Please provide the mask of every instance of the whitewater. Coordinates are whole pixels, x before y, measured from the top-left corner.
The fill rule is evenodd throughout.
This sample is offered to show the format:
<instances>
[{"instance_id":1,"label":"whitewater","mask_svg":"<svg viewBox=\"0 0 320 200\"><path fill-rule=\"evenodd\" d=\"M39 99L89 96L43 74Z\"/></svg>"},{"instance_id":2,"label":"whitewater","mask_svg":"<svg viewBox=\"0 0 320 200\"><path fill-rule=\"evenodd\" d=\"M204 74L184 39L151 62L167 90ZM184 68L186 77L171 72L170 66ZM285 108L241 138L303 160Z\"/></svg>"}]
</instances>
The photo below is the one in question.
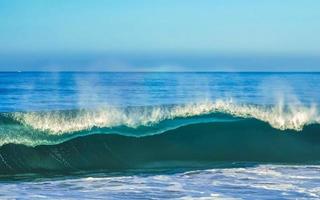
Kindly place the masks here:
<instances>
[{"instance_id":1,"label":"whitewater","mask_svg":"<svg viewBox=\"0 0 320 200\"><path fill-rule=\"evenodd\" d=\"M237 104L230 100L225 101L221 100L213 102L196 103L180 105L169 105L140 107L128 107L124 108L114 107L105 107L97 109L86 109L66 111L28 112L17 112L0 114L2 121L0 125L0 136L1 140L0 145L11 143L18 144L22 144L34 146L44 144L54 144L72 138L89 134L104 133L115 133L139 137L156 134L160 134L171 129L190 124L228 120L240 120L240 118L253 118L268 123L271 127L281 130L292 130L301 131L305 125L318 124L320 121L319 113L315 104L308 107L300 105L291 105L285 106L280 103L274 106L263 106L243 104ZM62 136L58 139L50 140L50 136ZM44 135L48 135L48 139L42 140ZM219 113L224 114L224 117L217 117ZM122 127L122 132L119 127ZM141 130L139 133L137 129ZM37 137L38 133L39 139Z\"/></svg>"}]
</instances>

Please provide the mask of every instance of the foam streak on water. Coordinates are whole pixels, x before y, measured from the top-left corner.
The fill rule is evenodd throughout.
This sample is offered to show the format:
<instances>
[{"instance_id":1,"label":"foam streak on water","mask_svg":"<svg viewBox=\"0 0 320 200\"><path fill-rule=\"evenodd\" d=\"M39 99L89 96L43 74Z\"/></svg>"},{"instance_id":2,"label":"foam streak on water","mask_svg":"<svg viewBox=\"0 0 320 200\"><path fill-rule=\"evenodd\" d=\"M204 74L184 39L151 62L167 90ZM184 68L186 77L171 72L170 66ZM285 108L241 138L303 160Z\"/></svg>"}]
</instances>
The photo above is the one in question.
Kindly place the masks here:
<instances>
[{"instance_id":1,"label":"foam streak on water","mask_svg":"<svg viewBox=\"0 0 320 200\"><path fill-rule=\"evenodd\" d=\"M84 175L79 177L73 177L49 179L38 179L37 181L7 182L1 184L0 190L2 197L9 198L39 198L62 199L76 199L80 196L83 198L103 198L108 197L108 199L145 199L143 198L156 199L162 198L171 199L280 199L320 199L319 175L320 169L318 166L292 166L270 165L261 165L254 167L248 167L202 170L185 172L181 173L167 174L139 174L135 175L105 174L101 173Z\"/></svg>"}]
</instances>

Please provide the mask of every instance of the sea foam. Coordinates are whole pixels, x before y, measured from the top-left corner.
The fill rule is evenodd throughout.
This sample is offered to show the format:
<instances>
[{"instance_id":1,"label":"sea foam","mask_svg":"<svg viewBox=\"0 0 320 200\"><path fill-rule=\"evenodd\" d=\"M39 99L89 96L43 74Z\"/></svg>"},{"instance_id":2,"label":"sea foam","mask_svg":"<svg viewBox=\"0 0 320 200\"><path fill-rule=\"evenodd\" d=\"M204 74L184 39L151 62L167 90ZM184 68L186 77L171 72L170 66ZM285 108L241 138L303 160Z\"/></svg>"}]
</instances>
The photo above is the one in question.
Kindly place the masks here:
<instances>
[{"instance_id":1,"label":"sea foam","mask_svg":"<svg viewBox=\"0 0 320 200\"><path fill-rule=\"evenodd\" d=\"M176 118L184 118L214 113L222 113L229 114L236 117L247 118L254 118L268 123L274 128L282 130L290 129L300 131L306 125L320 123L319 113L316 105L305 106L301 105L292 105L284 106L282 103L274 106L265 106L249 104L238 104L230 100L218 100L216 101L205 101L196 103L192 103L180 105L171 105L136 107L121 108L119 107L109 107L107 106L96 109L83 109L76 111L62 111L40 112L23 112L11 113L11 117L27 126L43 131L47 131L51 134L61 134L90 129L95 127L100 128L110 128L120 126L124 126L132 128L136 128L140 126L152 126L164 120L172 120Z\"/></svg>"}]
</instances>

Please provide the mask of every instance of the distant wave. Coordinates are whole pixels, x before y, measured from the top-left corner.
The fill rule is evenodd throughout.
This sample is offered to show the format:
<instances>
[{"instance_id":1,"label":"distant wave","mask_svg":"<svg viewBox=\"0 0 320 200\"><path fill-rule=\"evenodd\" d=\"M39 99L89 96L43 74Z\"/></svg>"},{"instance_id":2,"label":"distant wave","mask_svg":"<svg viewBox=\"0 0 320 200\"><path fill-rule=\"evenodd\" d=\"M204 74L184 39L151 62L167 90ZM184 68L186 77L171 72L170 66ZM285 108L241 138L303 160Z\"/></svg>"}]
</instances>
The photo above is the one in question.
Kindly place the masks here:
<instances>
[{"instance_id":1,"label":"distant wave","mask_svg":"<svg viewBox=\"0 0 320 200\"><path fill-rule=\"evenodd\" d=\"M209 122L230 121L242 120L248 118L253 118L268 123L271 127L281 130L291 130L300 131L307 125L320 123L320 116L316 106L286 105L265 106L249 104L237 104L230 101L218 100L214 102L204 101L206 102L177 105L148 106L142 107L104 107L97 109L89 109L41 112L24 112L2 113L0 117L0 145L12 143L33 146L45 144L57 144L79 136L94 134L107 134L114 133L123 135L139 137L157 134L183 126L193 124Z\"/></svg>"}]
</instances>

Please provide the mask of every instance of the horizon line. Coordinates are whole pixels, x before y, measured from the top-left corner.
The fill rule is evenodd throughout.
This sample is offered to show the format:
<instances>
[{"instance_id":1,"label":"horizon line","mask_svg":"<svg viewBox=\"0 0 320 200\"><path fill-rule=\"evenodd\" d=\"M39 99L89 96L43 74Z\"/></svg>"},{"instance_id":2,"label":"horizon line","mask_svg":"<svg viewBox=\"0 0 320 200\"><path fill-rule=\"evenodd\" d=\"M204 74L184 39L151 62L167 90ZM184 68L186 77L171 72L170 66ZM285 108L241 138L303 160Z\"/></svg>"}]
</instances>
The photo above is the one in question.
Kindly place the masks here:
<instances>
[{"instance_id":1,"label":"horizon line","mask_svg":"<svg viewBox=\"0 0 320 200\"><path fill-rule=\"evenodd\" d=\"M0 69L0 73L320 73L320 70L318 71L271 71L227 71L187 71L162 71L87 71L83 70L77 71L55 71L35 70L30 70L22 71L24 70L1 71Z\"/></svg>"}]
</instances>

